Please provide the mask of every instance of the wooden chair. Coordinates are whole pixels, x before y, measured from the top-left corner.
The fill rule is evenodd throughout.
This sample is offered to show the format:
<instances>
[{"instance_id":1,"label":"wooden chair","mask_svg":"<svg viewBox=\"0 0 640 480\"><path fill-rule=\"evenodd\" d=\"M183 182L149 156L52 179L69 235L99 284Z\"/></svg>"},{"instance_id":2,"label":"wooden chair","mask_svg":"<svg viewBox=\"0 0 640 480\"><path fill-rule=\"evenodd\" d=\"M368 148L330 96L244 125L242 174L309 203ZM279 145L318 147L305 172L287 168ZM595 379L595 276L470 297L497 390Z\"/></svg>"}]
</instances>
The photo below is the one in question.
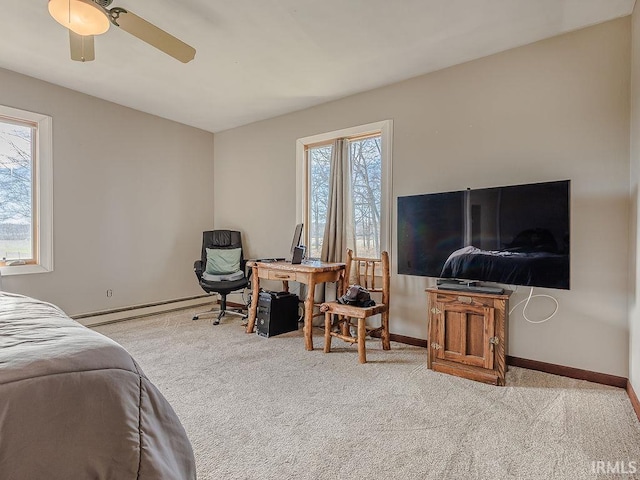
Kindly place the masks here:
<instances>
[{"instance_id":1,"label":"wooden chair","mask_svg":"<svg viewBox=\"0 0 640 480\"><path fill-rule=\"evenodd\" d=\"M348 289L350 283L362 286L372 293L378 292L382 294L381 302L371 307L360 307L333 302L325 303L321 306L321 311L325 311L325 338L324 353L330 353L332 337L336 337L351 343L357 343L359 363L366 363L366 352L365 339L367 335L380 334L384 351L390 349L389 316L390 273L388 252L382 252L380 259L354 257L352 250L348 249L345 270L345 278L342 292L338 292L339 296L344 295ZM381 315L381 327L374 328L366 325L366 319L377 314ZM338 315L337 323L340 327L340 331L332 331L332 315ZM357 327L357 334L354 338L350 333L350 326ZM352 324L350 319L357 319L357 324Z\"/></svg>"}]
</instances>

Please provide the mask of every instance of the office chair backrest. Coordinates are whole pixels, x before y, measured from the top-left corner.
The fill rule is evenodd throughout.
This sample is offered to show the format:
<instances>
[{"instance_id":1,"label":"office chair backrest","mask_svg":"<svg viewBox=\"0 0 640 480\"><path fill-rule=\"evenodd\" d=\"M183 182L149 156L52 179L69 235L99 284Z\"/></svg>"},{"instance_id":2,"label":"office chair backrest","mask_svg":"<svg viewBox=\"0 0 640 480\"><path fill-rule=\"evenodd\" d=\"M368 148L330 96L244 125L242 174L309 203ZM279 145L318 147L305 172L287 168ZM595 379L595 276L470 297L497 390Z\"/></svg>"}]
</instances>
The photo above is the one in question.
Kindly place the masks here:
<instances>
[{"instance_id":1,"label":"office chair backrest","mask_svg":"<svg viewBox=\"0 0 640 480\"><path fill-rule=\"evenodd\" d=\"M212 231L203 231L203 238L201 256L204 265L206 265L207 258L206 249L219 248L221 249L242 248L241 232L228 230L212 230ZM244 262L243 253L242 250L240 259L242 268L244 268Z\"/></svg>"}]
</instances>

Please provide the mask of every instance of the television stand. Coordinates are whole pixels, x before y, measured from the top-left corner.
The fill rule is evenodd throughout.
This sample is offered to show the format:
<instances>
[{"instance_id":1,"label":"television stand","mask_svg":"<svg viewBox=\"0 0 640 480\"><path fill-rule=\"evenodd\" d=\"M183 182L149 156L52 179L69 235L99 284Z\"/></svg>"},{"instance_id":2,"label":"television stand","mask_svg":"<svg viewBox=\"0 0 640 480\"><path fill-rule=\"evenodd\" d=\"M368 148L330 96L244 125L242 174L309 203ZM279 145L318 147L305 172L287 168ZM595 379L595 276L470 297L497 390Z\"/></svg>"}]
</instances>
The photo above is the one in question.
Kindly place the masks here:
<instances>
[{"instance_id":1,"label":"television stand","mask_svg":"<svg viewBox=\"0 0 640 480\"><path fill-rule=\"evenodd\" d=\"M467 290L455 291L438 288L428 288L428 348L427 365L432 370L495 385L505 385L507 341L508 307L509 291L502 294L494 294L471 292Z\"/></svg>"}]
</instances>

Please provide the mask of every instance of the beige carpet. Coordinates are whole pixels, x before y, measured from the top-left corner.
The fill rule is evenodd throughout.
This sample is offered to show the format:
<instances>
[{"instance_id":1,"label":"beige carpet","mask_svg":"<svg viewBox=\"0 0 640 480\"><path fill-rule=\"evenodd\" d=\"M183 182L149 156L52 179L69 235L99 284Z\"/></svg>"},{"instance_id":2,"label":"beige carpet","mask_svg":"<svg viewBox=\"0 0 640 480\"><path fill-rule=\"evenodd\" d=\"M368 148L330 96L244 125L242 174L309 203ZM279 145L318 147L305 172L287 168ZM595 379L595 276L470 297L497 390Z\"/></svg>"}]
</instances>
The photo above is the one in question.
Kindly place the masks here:
<instances>
[{"instance_id":1,"label":"beige carpet","mask_svg":"<svg viewBox=\"0 0 640 480\"><path fill-rule=\"evenodd\" d=\"M382 351L378 340L368 342L368 364L359 366L354 347L334 338L334 353L323 354L320 329L314 333L315 352L305 352L301 331L268 338L245 334L238 317L227 317L220 326L212 326L209 318L192 321L194 309L103 326L95 329L119 342L135 357L148 376L168 398L181 419L194 447L199 479L546 479L640 478L640 425L623 390L513 367L507 372L507 387L489 386L427 370L425 350L392 342L392 351ZM628 471L636 464L638 474L603 474L602 462L609 470Z\"/></svg>"}]
</instances>

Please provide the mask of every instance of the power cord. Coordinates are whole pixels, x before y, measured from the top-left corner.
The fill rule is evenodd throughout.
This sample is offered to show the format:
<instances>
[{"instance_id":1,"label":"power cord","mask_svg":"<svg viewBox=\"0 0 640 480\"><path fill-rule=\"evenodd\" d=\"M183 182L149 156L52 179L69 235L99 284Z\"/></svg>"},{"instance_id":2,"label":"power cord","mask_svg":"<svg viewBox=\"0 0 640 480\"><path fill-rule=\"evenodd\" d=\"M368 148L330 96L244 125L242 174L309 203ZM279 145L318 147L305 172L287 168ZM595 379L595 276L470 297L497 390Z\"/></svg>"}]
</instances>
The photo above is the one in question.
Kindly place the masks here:
<instances>
[{"instance_id":1,"label":"power cord","mask_svg":"<svg viewBox=\"0 0 640 480\"><path fill-rule=\"evenodd\" d=\"M528 322L534 324L538 324L543 323L551 319L558 312L559 306L557 299L550 295L544 294L539 294L533 295L534 286L532 287L529 294L527 298L522 300L512 307L509 313L510 316L516 308L523 303L525 304L522 310L522 314L524 319ZM541 320L532 320L528 318L526 314L526 310L532 298L536 298L537 297L544 297L552 299L555 303L555 308L553 312L547 317Z\"/></svg>"}]
</instances>

